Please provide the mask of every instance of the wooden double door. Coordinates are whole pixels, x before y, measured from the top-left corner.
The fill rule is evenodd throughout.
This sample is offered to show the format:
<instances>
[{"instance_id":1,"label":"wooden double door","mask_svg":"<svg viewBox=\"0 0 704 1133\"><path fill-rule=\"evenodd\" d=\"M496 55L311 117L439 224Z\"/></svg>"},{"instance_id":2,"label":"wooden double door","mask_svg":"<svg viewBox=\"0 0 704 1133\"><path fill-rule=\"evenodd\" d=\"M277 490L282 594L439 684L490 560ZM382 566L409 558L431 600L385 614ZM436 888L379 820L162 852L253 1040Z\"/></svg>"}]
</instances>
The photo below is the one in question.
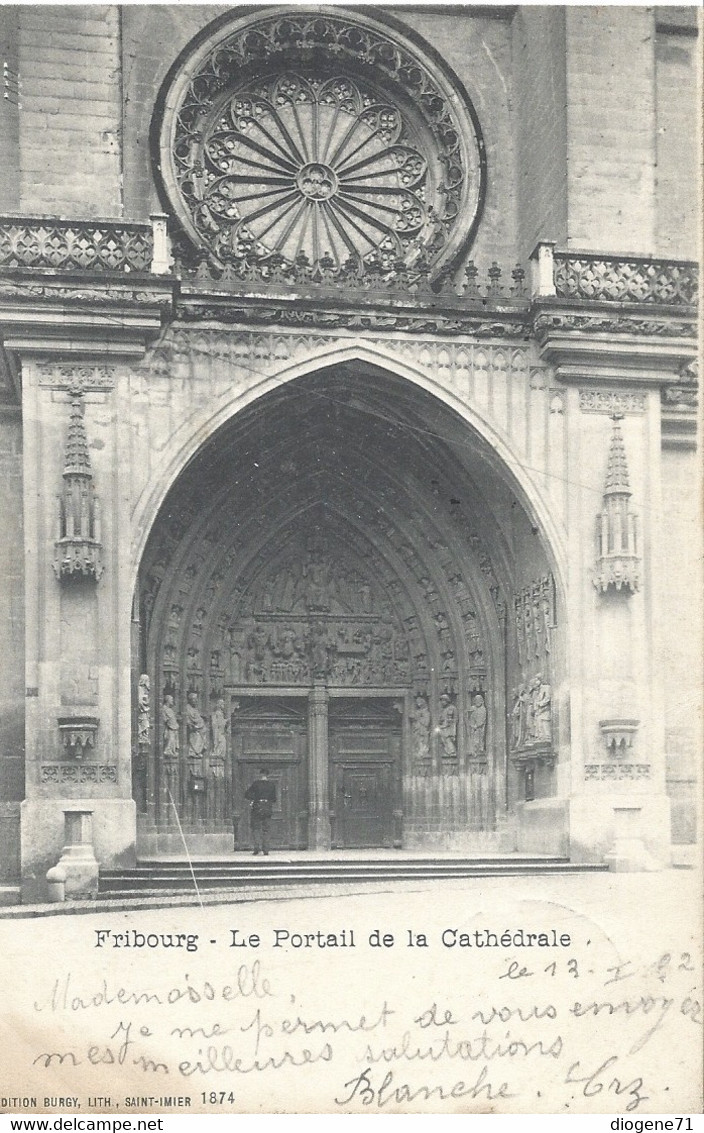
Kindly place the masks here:
<instances>
[{"instance_id":1,"label":"wooden double door","mask_svg":"<svg viewBox=\"0 0 704 1133\"><path fill-rule=\"evenodd\" d=\"M333 847L348 848L392 847L400 840L395 829L394 812L400 808L401 717L390 703L383 700L334 700L330 702L328 734L331 824L331 840Z\"/></svg>"},{"instance_id":2,"label":"wooden double door","mask_svg":"<svg viewBox=\"0 0 704 1133\"><path fill-rule=\"evenodd\" d=\"M330 826L330 845L336 848L388 848L401 843L397 820L400 804L401 716L385 698L329 698L326 715L326 728L310 728L307 697L286 698L246 698L232 715L233 789L237 846L246 849L253 845L249 807L244 793L264 766L276 788L276 801L271 826L271 846L275 849L302 849L313 845L314 839L309 836L309 800L315 795Z\"/></svg>"}]
</instances>

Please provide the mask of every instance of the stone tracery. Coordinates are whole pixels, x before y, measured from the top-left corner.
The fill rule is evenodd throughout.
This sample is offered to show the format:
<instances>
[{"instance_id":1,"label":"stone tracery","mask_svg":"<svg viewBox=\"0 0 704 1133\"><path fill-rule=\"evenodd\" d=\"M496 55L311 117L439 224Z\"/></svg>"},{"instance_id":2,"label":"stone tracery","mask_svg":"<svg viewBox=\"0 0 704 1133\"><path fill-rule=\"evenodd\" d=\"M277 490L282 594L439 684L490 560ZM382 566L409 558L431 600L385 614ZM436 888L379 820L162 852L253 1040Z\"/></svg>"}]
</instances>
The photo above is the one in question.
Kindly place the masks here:
<instances>
[{"instance_id":1,"label":"stone tracery","mask_svg":"<svg viewBox=\"0 0 704 1133\"><path fill-rule=\"evenodd\" d=\"M292 12L288 15L251 15L213 34L174 74L164 90L157 169L170 204L190 241L216 265L263 262L321 266L328 273L347 264L395 267L421 259L447 264L470 242L480 214L484 190L484 148L474 110L452 81L400 37L360 14Z\"/></svg>"},{"instance_id":2,"label":"stone tracery","mask_svg":"<svg viewBox=\"0 0 704 1133\"><path fill-rule=\"evenodd\" d=\"M197 149L190 183L192 217L200 233L212 232L211 245L219 260L278 255L288 261L317 263L327 254L337 267L350 258L361 262L372 255L390 263L405 257L431 221L427 203L429 162L409 139L409 127L398 108L380 101L375 92L344 76L326 80L288 72L264 83L256 79L222 104Z\"/></svg>"}]
</instances>

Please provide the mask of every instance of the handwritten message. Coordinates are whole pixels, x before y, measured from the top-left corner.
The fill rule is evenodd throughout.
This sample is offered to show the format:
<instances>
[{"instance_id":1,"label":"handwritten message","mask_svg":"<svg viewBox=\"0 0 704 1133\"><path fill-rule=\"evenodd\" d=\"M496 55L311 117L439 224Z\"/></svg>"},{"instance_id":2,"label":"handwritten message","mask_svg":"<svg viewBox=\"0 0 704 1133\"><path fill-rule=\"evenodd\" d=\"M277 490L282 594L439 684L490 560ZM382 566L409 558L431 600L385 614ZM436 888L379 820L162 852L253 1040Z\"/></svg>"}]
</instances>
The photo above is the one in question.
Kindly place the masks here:
<instances>
[{"instance_id":1,"label":"handwritten message","mask_svg":"<svg viewBox=\"0 0 704 1133\"><path fill-rule=\"evenodd\" d=\"M445 917L436 912L410 924L368 919L385 904L372 898L361 916L358 899L344 926L330 920L327 902L296 903L296 918L276 908L182 910L107 918L67 918L74 945L22 977L12 999L16 1020L13 1079L2 1084L3 1094L37 1098L37 1107L123 1112L128 1110L386 1112L580 1112L649 1113L684 1110L696 1100L696 1068L703 1018L696 957L680 946L629 955L579 913L563 914L557 927L546 923L544 906L523 904L520 919L487 927L485 916ZM58 921L54 919L41 930L51 935ZM168 939L181 932L181 945Z\"/></svg>"}]
</instances>

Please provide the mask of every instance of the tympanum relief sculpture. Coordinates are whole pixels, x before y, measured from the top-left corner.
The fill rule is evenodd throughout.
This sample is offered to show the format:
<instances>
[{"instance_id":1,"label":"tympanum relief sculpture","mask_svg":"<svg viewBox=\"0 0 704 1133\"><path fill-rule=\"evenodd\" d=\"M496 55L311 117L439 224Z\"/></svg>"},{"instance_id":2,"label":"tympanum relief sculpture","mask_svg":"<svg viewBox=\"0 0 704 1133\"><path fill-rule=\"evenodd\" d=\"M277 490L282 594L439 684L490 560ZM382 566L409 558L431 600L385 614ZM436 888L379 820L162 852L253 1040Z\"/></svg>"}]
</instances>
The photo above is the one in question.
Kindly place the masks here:
<instances>
[{"instance_id":1,"label":"tympanum relief sculpture","mask_svg":"<svg viewBox=\"0 0 704 1133\"><path fill-rule=\"evenodd\" d=\"M316 679L333 686L401 687L408 684L410 676L410 646L405 633L379 586L333 555L326 539L310 538L305 544L302 555L291 554L271 573L256 580L243 597L224 635L230 658L230 679L232 684L265 685L309 685Z\"/></svg>"}]
</instances>

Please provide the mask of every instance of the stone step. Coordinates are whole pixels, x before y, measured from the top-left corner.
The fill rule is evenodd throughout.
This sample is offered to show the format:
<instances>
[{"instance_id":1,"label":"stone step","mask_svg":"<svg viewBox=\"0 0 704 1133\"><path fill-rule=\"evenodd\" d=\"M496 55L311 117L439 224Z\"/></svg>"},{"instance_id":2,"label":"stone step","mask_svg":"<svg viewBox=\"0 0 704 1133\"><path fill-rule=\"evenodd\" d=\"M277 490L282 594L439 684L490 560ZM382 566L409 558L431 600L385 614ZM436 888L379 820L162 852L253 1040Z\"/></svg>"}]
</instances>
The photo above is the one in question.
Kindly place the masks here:
<instances>
[{"instance_id":1,"label":"stone step","mask_svg":"<svg viewBox=\"0 0 704 1133\"><path fill-rule=\"evenodd\" d=\"M204 889L224 889L238 886L331 883L459 879L475 877L597 872L606 870L602 864L574 863L562 858L515 858L392 860L388 859L338 860L327 858L312 862L280 860L193 862L192 870L188 862L143 862L132 868L100 871L100 896L110 898L138 893L192 892L194 875L197 886Z\"/></svg>"}]
</instances>

